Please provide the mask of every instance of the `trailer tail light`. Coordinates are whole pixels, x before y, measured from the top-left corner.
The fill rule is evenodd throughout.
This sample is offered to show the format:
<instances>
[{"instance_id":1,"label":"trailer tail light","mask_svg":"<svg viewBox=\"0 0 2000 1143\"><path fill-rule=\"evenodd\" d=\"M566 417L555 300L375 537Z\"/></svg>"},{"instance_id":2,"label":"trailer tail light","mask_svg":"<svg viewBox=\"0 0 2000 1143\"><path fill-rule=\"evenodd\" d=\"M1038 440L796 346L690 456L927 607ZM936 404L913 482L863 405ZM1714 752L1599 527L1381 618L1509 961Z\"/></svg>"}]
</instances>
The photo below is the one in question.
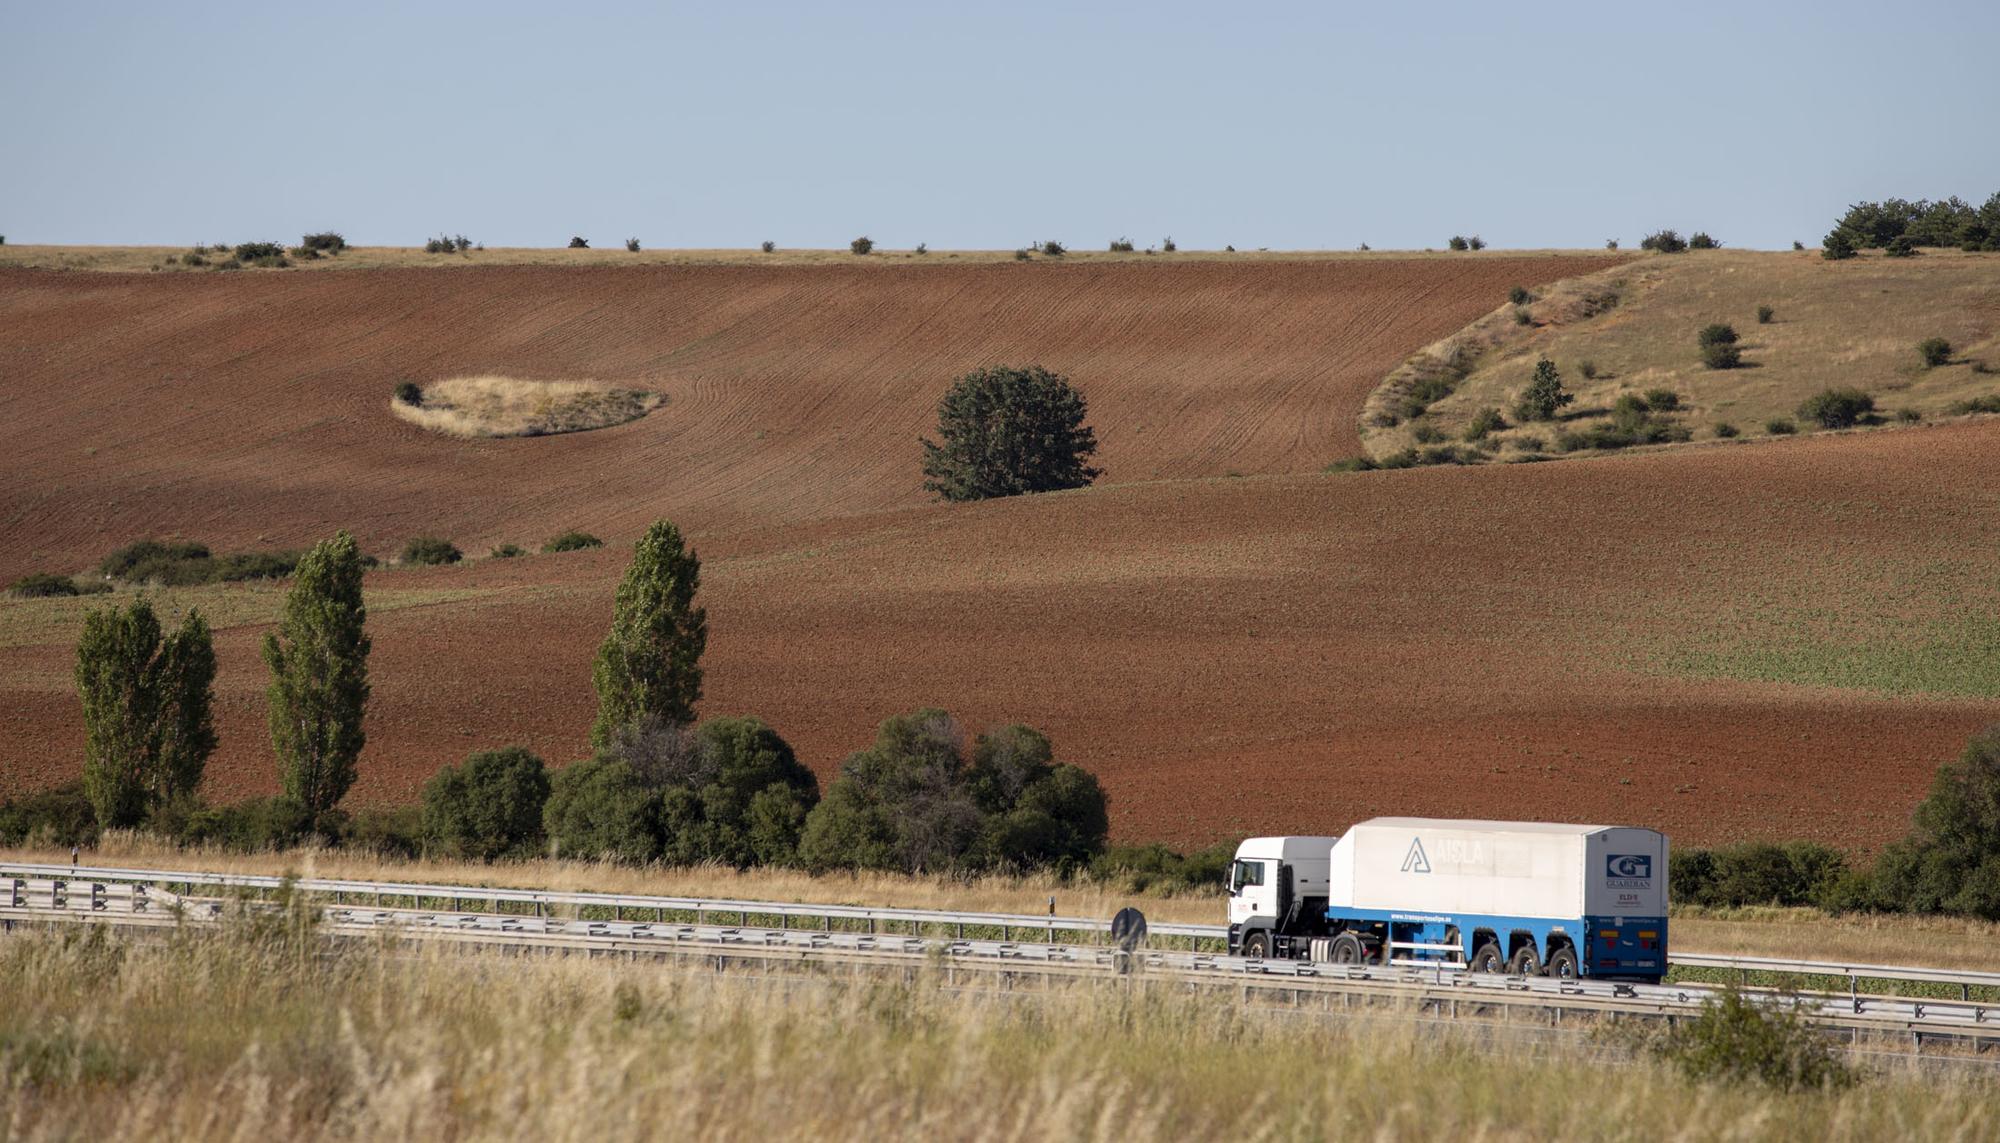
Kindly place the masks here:
<instances>
[{"instance_id":1,"label":"trailer tail light","mask_svg":"<svg viewBox=\"0 0 2000 1143\"><path fill-rule=\"evenodd\" d=\"M1639 930L1638 936L1645 939L1657 939L1658 934L1656 930Z\"/></svg>"},{"instance_id":2,"label":"trailer tail light","mask_svg":"<svg viewBox=\"0 0 2000 1143\"><path fill-rule=\"evenodd\" d=\"M1618 930L1600 930L1599 937L1604 940L1609 941L1615 940L1620 934Z\"/></svg>"},{"instance_id":3,"label":"trailer tail light","mask_svg":"<svg viewBox=\"0 0 2000 1143\"><path fill-rule=\"evenodd\" d=\"M1597 963L1599 968L1614 968L1619 967L1620 961L1614 958L1600 958Z\"/></svg>"}]
</instances>

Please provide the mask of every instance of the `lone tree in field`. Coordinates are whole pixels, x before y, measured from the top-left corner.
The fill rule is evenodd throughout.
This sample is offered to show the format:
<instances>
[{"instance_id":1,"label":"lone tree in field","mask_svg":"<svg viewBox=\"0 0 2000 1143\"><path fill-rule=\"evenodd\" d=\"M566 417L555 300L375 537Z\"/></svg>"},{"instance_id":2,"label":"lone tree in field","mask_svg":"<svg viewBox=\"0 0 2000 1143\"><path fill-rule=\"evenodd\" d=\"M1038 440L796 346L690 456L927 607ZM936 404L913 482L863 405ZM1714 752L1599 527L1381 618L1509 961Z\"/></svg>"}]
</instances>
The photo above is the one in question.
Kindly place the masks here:
<instances>
[{"instance_id":1,"label":"lone tree in field","mask_svg":"<svg viewBox=\"0 0 2000 1143\"><path fill-rule=\"evenodd\" d=\"M1564 388L1559 372L1552 361L1542 357L1537 363L1534 374L1516 407L1517 420L1552 421L1559 409L1574 402L1574 396Z\"/></svg>"},{"instance_id":2,"label":"lone tree in field","mask_svg":"<svg viewBox=\"0 0 2000 1143\"><path fill-rule=\"evenodd\" d=\"M318 544L300 560L281 615L278 632L266 636L262 652L273 676L267 693L269 725L285 795L315 819L339 803L355 778L357 760L365 741L362 720L370 691L366 672L370 641L365 632L361 556L351 535L344 531Z\"/></svg>"},{"instance_id":3,"label":"lone tree in field","mask_svg":"<svg viewBox=\"0 0 2000 1143\"><path fill-rule=\"evenodd\" d=\"M1928 796L1914 811L1911 833L1885 850L1876 869L1877 891L1885 905L1917 913L1950 912L2000 920L2000 724L1975 734L1958 760L1941 766Z\"/></svg>"},{"instance_id":4,"label":"lone tree in field","mask_svg":"<svg viewBox=\"0 0 2000 1143\"><path fill-rule=\"evenodd\" d=\"M215 664L210 628L198 611L191 611L176 631L165 637L150 604L142 598L126 609L108 608L86 614L75 673L86 729L85 791L101 826L108 828L136 825L150 808L194 790L217 740L210 711Z\"/></svg>"},{"instance_id":5,"label":"lone tree in field","mask_svg":"<svg viewBox=\"0 0 2000 1143\"><path fill-rule=\"evenodd\" d=\"M1088 486L1101 472L1085 463L1098 448L1091 428L1085 424L1086 402L1066 378L1038 366L1015 367L997 366L974 371L957 380L940 403L937 429L942 445L923 439L925 488L947 501L966 501Z\"/></svg>"},{"instance_id":6,"label":"lone tree in field","mask_svg":"<svg viewBox=\"0 0 2000 1143\"><path fill-rule=\"evenodd\" d=\"M592 675L601 705L592 732L593 746L601 750L613 745L619 730L648 715L678 723L692 722L702 691L700 660L706 644L706 611L692 603L699 584L700 563L673 523L657 520L636 544L634 557L618 590L612 629L598 651Z\"/></svg>"}]
</instances>

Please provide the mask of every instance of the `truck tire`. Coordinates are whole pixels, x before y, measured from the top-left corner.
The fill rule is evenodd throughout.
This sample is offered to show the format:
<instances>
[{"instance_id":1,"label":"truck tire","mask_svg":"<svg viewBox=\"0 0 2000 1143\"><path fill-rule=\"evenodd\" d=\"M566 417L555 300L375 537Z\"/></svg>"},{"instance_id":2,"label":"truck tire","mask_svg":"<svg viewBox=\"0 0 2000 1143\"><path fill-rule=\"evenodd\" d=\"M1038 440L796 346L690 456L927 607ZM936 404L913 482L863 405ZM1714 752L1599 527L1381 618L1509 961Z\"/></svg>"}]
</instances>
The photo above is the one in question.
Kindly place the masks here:
<instances>
[{"instance_id":1,"label":"truck tire","mask_svg":"<svg viewBox=\"0 0 2000 1143\"><path fill-rule=\"evenodd\" d=\"M1272 941L1271 935L1266 931L1256 930L1244 936L1241 947L1241 952L1244 957L1254 959L1266 959L1271 955Z\"/></svg>"},{"instance_id":2,"label":"truck tire","mask_svg":"<svg viewBox=\"0 0 2000 1143\"><path fill-rule=\"evenodd\" d=\"M1546 970L1549 977L1567 980L1575 980L1579 974L1577 957L1573 948L1566 946L1557 949L1550 954Z\"/></svg>"},{"instance_id":3,"label":"truck tire","mask_svg":"<svg viewBox=\"0 0 2000 1143\"><path fill-rule=\"evenodd\" d=\"M1343 933L1333 939L1330 951L1331 963L1339 965L1364 965L1368 959L1366 950L1359 938L1352 933Z\"/></svg>"},{"instance_id":4,"label":"truck tire","mask_svg":"<svg viewBox=\"0 0 2000 1143\"><path fill-rule=\"evenodd\" d=\"M1533 976L1540 975L1543 967L1538 953L1532 945L1523 945L1509 960L1507 970L1510 975L1525 976Z\"/></svg>"},{"instance_id":5,"label":"truck tire","mask_svg":"<svg viewBox=\"0 0 2000 1143\"><path fill-rule=\"evenodd\" d=\"M1488 942L1475 951L1468 967L1470 972L1485 973L1496 973L1501 971L1504 963L1500 949L1496 943Z\"/></svg>"}]
</instances>

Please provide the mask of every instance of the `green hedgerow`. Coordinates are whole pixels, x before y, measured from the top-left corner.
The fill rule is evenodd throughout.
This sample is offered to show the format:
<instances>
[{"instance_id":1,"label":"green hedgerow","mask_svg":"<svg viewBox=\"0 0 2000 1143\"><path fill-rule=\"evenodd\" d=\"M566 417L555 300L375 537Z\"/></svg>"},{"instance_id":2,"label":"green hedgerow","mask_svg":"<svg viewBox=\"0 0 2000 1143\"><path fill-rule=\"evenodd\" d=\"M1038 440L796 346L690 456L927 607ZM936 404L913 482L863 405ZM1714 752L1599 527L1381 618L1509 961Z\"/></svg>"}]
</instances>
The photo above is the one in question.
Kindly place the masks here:
<instances>
[{"instance_id":1,"label":"green hedgerow","mask_svg":"<svg viewBox=\"0 0 2000 1143\"><path fill-rule=\"evenodd\" d=\"M462 559L462 553L449 540L433 537L418 537L407 541L401 556L401 562L414 565L442 565L455 563Z\"/></svg>"},{"instance_id":2,"label":"green hedgerow","mask_svg":"<svg viewBox=\"0 0 2000 1143\"><path fill-rule=\"evenodd\" d=\"M603 546L603 541L592 534L578 530L571 530L551 538L542 547L543 553L558 553L590 549Z\"/></svg>"}]
</instances>

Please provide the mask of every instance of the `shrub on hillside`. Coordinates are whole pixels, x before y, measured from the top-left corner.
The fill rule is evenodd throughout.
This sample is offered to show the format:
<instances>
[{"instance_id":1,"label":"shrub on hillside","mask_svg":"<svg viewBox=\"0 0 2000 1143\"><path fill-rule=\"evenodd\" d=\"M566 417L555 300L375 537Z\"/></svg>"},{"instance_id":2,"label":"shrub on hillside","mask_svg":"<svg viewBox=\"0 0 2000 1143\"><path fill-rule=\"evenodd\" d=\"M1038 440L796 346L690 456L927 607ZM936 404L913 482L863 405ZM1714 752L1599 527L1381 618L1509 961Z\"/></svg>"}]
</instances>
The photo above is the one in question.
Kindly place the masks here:
<instances>
[{"instance_id":1,"label":"shrub on hillside","mask_svg":"<svg viewBox=\"0 0 2000 1143\"><path fill-rule=\"evenodd\" d=\"M1440 427L1429 421L1412 422L1411 429L1412 437L1418 444L1434 444L1446 440L1446 434Z\"/></svg>"},{"instance_id":2,"label":"shrub on hillside","mask_svg":"<svg viewBox=\"0 0 2000 1143\"><path fill-rule=\"evenodd\" d=\"M1766 421L1764 428L1767 434L1775 436L1793 434L1797 432L1797 425L1788 418L1774 418Z\"/></svg>"},{"instance_id":3,"label":"shrub on hillside","mask_svg":"<svg viewBox=\"0 0 2000 1143\"><path fill-rule=\"evenodd\" d=\"M337 232L328 231L303 235L301 244L304 248L327 254L336 254L345 249L347 245L342 235Z\"/></svg>"},{"instance_id":4,"label":"shrub on hillside","mask_svg":"<svg viewBox=\"0 0 2000 1143\"><path fill-rule=\"evenodd\" d=\"M1172 253L1177 251L1178 247L1174 240L1170 235L1163 239L1161 246L1162 251L1166 253Z\"/></svg>"},{"instance_id":5,"label":"shrub on hillside","mask_svg":"<svg viewBox=\"0 0 2000 1143\"><path fill-rule=\"evenodd\" d=\"M543 553L559 553L590 549L603 546L603 541L592 534L578 530L570 530L549 539L542 547Z\"/></svg>"},{"instance_id":6,"label":"shrub on hillside","mask_svg":"<svg viewBox=\"0 0 2000 1143\"><path fill-rule=\"evenodd\" d=\"M1769 305L1759 305L1756 309L1756 319L1759 324L1769 324L1774 319L1775 309Z\"/></svg>"},{"instance_id":7,"label":"shrub on hillside","mask_svg":"<svg viewBox=\"0 0 2000 1143\"><path fill-rule=\"evenodd\" d=\"M1855 257L1857 252L1855 244L1851 236L1844 231L1837 229L1828 234L1823 241L1822 255L1825 260L1847 260Z\"/></svg>"},{"instance_id":8,"label":"shrub on hillside","mask_svg":"<svg viewBox=\"0 0 2000 1143\"><path fill-rule=\"evenodd\" d=\"M1532 315L1528 308L1524 307L1517 307L1513 312L1513 319L1516 325L1525 326L1532 324Z\"/></svg>"},{"instance_id":9,"label":"shrub on hillside","mask_svg":"<svg viewBox=\"0 0 2000 1143\"><path fill-rule=\"evenodd\" d=\"M1041 243L1041 251L1045 256L1054 257L1061 257L1066 253L1066 249L1060 241L1048 240Z\"/></svg>"},{"instance_id":10,"label":"shrub on hillside","mask_svg":"<svg viewBox=\"0 0 2000 1143\"><path fill-rule=\"evenodd\" d=\"M464 234L453 236L441 236L427 240L423 249L427 254L451 253L463 253L472 248L473 244Z\"/></svg>"},{"instance_id":11,"label":"shrub on hillside","mask_svg":"<svg viewBox=\"0 0 2000 1143\"><path fill-rule=\"evenodd\" d=\"M502 559L518 558L527 554L526 550L514 543L508 542L492 547L489 552L489 558Z\"/></svg>"},{"instance_id":12,"label":"shrub on hillside","mask_svg":"<svg viewBox=\"0 0 2000 1143\"><path fill-rule=\"evenodd\" d=\"M641 248L640 240L635 237L629 237L625 243L625 248L630 252L640 252Z\"/></svg>"},{"instance_id":13,"label":"shrub on hillside","mask_svg":"<svg viewBox=\"0 0 2000 1143\"><path fill-rule=\"evenodd\" d=\"M408 540L401 554L401 563L415 565L440 565L456 563L462 558L462 553L448 540L435 537L419 537Z\"/></svg>"},{"instance_id":14,"label":"shrub on hillside","mask_svg":"<svg viewBox=\"0 0 2000 1143\"><path fill-rule=\"evenodd\" d=\"M1739 340L1739 336L1732 326L1724 323L1713 323L1702 328L1698 334L1698 343L1704 347L1716 344L1734 344Z\"/></svg>"},{"instance_id":15,"label":"shrub on hillside","mask_svg":"<svg viewBox=\"0 0 2000 1143\"><path fill-rule=\"evenodd\" d=\"M1092 878L1132 893L1150 893L1170 895L1215 893L1225 886L1235 850L1230 844L1221 844L1183 855L1159 842L1145 845L1112 846L1090 864Z\"/></svg>"},{"instance_id":16,"label":"shrub on hillside","mask_svg":"<svg viewBox=\"0 0 2000 1143\"><path fill-rule=\"evenodd\" d=\"M1918 344L1918 352L1925 368L1934 368L1948 364L1952 351L1952 347L1949 341L1940 337L1931 337Z\"/></svg>"},{"instance_id":17,"label":"shrub on hillside","mask_svg":"<svg viewBox=\"0 0 2000 1143\"><path fill-rule=\"evenodd\" d=\"M1733 438L1739 435L1739 429L1730 422L1716 422L1712 428L1713 435L1718 438L1725 439Z\"/></svg>"},{"instance_id":18,"label":"shrub on hillside","mask_svg":"<svg viewBox=\"0 0 2000 1143\"><path fill-rule=\"evenodd\" d=\"M1534 300L1533 296L1524 286L1514 285L1509 289L1509 302L1517 306L1523 306Z\"/></svg>"},{"instance_id":19,"label":"shrub on hillside","mask_svg":"<svg viewBox=\"0 0 2000 1143\"><path fill-rule=\"evenodd\" d=\"M2000 413L2000 395L1986 395L1954 403L1948 410L1957 415L1980 413Z\"/></svg>"},{"instance_id":20,"label":"shrub on hillside","mask_svg":"<svg viewBox=\"0 0 2000 1143\"><path fill-rule=\"evenodd\" d=\"M589 243L587 239L581 236L572 236L567 245L568 249L589 249Z\"/></svg>"},{"instance_id":21,"label":"shrub on hillside","mask_svg":"<svg viewBox=\"0 0 2000 1143\"><path fill-rule=\"evenodd\" d=\"M1692 250L1710 250L1720 248L1722 244L1704 231L1697 231L1688 240L1688 248Z\"/></svg>"},{"instance_id":22,"label":"shrub on hillside","mask_svg":"<svg viewBox=\"0 0 2000 1143\"><path fill-rule=\"evenodd\" d=\"M530 856L539 848L543 827L543 813L550 794L550 781L544 761L527 749L517 746L471 754L462 765L442 767L423 788L422 819L424 836L445 852L488 861L505 855Z\"/></svg>"},{"instance_id":23,"label":"shrub on hillside","mask_svg":"<svg viewBox=\"0 0 2000 1143\"><path fill-rule=\"evenodd\" d=\"M1585 380L1593 380L1598 376L1599 368L1594 360L1586 359L1578 363L1578 372Z\"/></svg>"},{"instance_id":24,"label":"shrub on hillside","mask_svg":"<svg viewBox=\"0 0 2000 1143\"><path fill-rule=\"evenodd\" d=\"M1751 842L1711 849L1677 848L1670 855L1669 876L1675 903L1719 907L1759 905L1839 907L1851 869L1842 852L1817 842L1799 841L1786 843Z\"/></svg>"},{"instance_id":25,"label":"shrub on hillside","mask_svg":"<svg viewBox=\"0 0 2000 1143\"><path fill-rule=\"evenodd\" d=\"M141 540L117 549L100 561L97 570L101 576L119 579L135 579L137 570L145 565L165 560L174 561L187 561L211 558L211 552L205 544L189 541Z\"/></svg>"},{"instance_id":26,"label":"shrub on hillside","mask_svg":"<svg viewBox=\"0 0 2000 1143\"><path fill-rule=\"evenodd\" d=\"M1619 239L1613 238L1605 240L1605 249L1609 251L1617 251L1620 247Z\"/></svg>"},{"instance_id":27,"label":"shrub on hillside","mask_svg":"<svg viewBox=\"0 0 2000 1143\"><path fill-rule=\"evenodd\" d=\"M939 403L937 431L942 444L922 439L924 487L946 501L962 501L1083 487L1091 483L1101 472L1087 463L1097 447L1093 431L1085 422L1087 410L1083 396L1062 376L1035 365L1021 367L993 366L960 377Z\"/></svg>"},{"instance_id":28,"label":"shrub on hillside","mask_svg":"<svg viewBox=\"0 0 2000 1143\"><path fill-rule=\"evenodd\" d=\"M1688 244L1674 229L1663 229L1647 235L1641 242L1641 249L1651 251L1670 254L1683 252L1688 249Z\"/></svg>"},{"instance_id":29,"label":"shrub on hillside","mask_svg":"<svg viewBox=\"0 0 2000 1143\"><path fill-rule=\"evenodd\" d=\"M282 244L271 242L250 242L236 245L231 253L238 259L247 263L271 259L282 259L285 250Z\"/></svg>"},{"instance_id":30,"label":"shrub on hillside","mask_svg":"<svg viewBox=\"0 0 2000 1143\"><path fill-rule=\"evenodd\" d=\"M1469 243L1465 237L1458 235L1454 235L1448 239L1448 248L1453 251L1465 251L1469 249Z\"/></svg>"},{"instance_id":31,"label":"shrub on hillside","mask_svg":"<svg viewBox=\"0 0 2000 1143\"><path fill-rule=\"evenodd\" d=\"M1484 439L1490 434L1509 427L1498 407L1485 407L1476 412L1469 423L1464 433L1464 439L1468 442L1476 442Z\"/></svg>"},{"instance_id":32,"label":"shrub on hillside","mask_svg":"<svg viewBox=\"0 0 2000 1143\"><path fill-rule=\"evenodd\" d=\"M871 253L874 247L874 241L869 237L864 235L853 239L850 243L850 252L856 255L866 255Z\"/></svg>"},{"instance_id":33,"label":"shrub on hillside","mask_svg":"<svg viewBox=\"0 0 2000 1143\"><path fill-rule=\"evenodd\" d=\"M100 581L80 585L71 577L48 573L32 573L16 581L7 588L8 593L18 598L72 597L83 594L100 594L111 590L111 586Z\"/></svg>"},{"instance_id":34,"label":"shrub on hillside","mask_svg":"<svg viewBox=\"0 0 2000 1143\"><path fill-rule=\"evenodd\" d=\"M1517 403L1515 411L1517 420L1553 421L1560 409L1572 403L1575 398L1563 386L1559 372L1552 361L1543 358L1538 361L1530 382Z\"/></svg>"},{"instance_id":35,"label":"shrub on hillside","mask_svg":"<svg viewBox=\"0 0 2000 1143\"><path fill-rule=\"evenodd\" d=\"M1676 391L1661 386L1644 391L1643 398L1648 408L1656 412L1671 412L1680 408L1680 398Z\"/></svg>"},{"instance_id":36,"label":"shrub on hillside","mask_svg":"<svg viewBox=\"0 0 2000 1143\"><path fill-rule=\"evenodd\" d=\"M1874 399L1869 394L1852 387L1826 388L1805 400L1797 409L1798 419L1826 429L1840 429L1852 427L1875 408Z\"/></svg>"},{"instance_id":37,"label":"shrub on hillside","mask_svg":"<svg viewBox=\"0 0 2000 1143\"><path fill-rule=\"evenodd\" d=\"M398 383L395 387L393 396L397 402L414 407L422 407L424 395L422 388L414 382L406 380Z\"/></svg>"},{"instance_id":38,"label":"shrub on hillside","mask_svg":"<svg viewBox=\"0 0 2000 1143\"><path fill-rule=\"evenodd\" d=\"M1134 252L1136 246L1127 238L1122 236L1111 241L1108 248L1110 252L1119 253L1119 252L1128 253Z\"/></svg>"},{"instance_id":39,"label":"shrub on hillside","mask_svg":"<svg viewBox=\"0 0 2000 1143\"><path fill-rule=\"evenodd\" d=\"M774 241L770 240L764 240L760 245L761 251L766 254L773 253L776 249Z\"/></svg>"},{"instance_id":40,"label":"shrub on hillside","mask_svg":"<svg viewBox=\"0 0 2000 1143\"><path fill-rule=\"evenodd\" d=\"M817 780L781 736L756 718L717 718L692 729L655 718L646 718L619 733L605 755L629 763L642 782L659 793L658 822L664 860L680 864L718 863L743 868L755 864L790 865L797 862L799 839L808 815L820 799Z\"/></svg>"},{"instance_id":41,"label":"shrub on hillside","mask_svg":"<svg viewBox=\"0 0 2000 1143\"><path fill-rule=\"evenodd\" d=\"M1885 850L1877 865L1875 892L1880 904L1912 912L1949 912L2000 921L2000 726L1990 727L1973 736L1959 758L1940 767L1928 795L1913 813L1911 832Z\"/></svg>"},{"instance_id":42,"label":"shrub on hillside","mask_svg":"<svg viewBox=\"0 0 2000 1143\"><path fill-rule=\"evenodd\" d=\"M1912 238L1907 235L1899 235L1889 243L1885 249L1885 256L1896 258L1905 258L1917 256L1920 252Z\"/></svg>"},{"instance_id":43,"label":"shrub on hillside","mask_svg":"<svg viewBox=\"0 0 2000 1143\"><path fill-rule=\"evenodd\" d=\"M919 241L913 249L913 253L917 255L927 255L928 251L927 243Z\"/></svg>"},{"instance_id":44,"label":"shrub on hillside","mask_svg":"<svg viewBox=\"0 0 2000 1143\"><path fill-rule=\"evenodd\" d=\"M1737 368L1741 365L1741 351L1736 345L1727 343L1716 343L1703 346L1701 352L1703 364L1708 368L1714 370L1725 370Z\"/></svg>"}]
</instances>

